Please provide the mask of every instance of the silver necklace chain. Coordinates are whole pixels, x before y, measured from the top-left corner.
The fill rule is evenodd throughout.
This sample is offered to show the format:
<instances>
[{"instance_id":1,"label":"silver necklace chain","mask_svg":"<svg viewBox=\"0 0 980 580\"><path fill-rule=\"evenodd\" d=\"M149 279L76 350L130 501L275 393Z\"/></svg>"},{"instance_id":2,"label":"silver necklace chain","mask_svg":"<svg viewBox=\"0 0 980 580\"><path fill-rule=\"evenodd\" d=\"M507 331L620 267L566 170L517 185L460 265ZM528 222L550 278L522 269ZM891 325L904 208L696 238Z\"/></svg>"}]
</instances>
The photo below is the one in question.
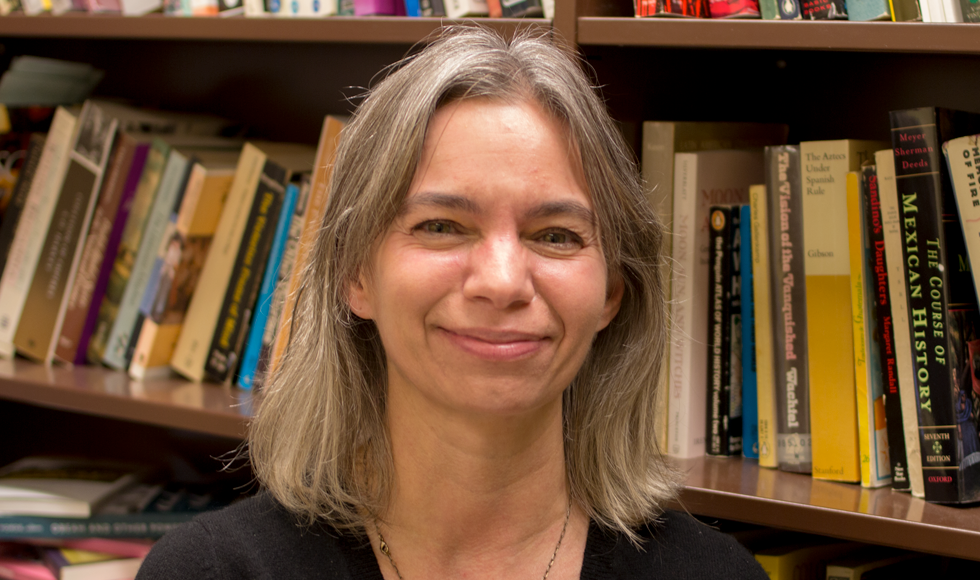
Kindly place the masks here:
<instances>
[{"instance_id":1,"label":"silver necklace chain","mask_svg":"<svg viewBox=\"0 0 980 580\"><path fill-rule=\"evenodd\" d=\"M561 546L567 529L567 525L570 517L571 502L569 502L560 536L551 557L543 576L542 580L546 580L549 575ZM389 546L382 534L376 521L375 526L379 539L380 551L386 556L396 575L399 580L404 580L394 560Z\"/></svg>"}]
</instances>

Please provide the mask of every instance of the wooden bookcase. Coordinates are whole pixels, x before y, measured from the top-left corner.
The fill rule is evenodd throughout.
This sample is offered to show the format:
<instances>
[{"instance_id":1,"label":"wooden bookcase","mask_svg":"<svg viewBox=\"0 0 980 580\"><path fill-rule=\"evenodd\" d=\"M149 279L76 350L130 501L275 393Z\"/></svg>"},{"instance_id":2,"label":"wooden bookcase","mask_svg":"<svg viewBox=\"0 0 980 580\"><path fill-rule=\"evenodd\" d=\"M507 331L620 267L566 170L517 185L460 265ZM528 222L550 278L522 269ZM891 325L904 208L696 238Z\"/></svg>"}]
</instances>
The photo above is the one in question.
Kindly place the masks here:
<instances>
[{"instance_id":1,"label":"wooden bookcase","mask_svg":"<svg viewBox=\"0 0 980 580\"><path fill-rule=\"evenodd\" d=\"M792 141L844 137L887 139L889 109L929 105L975 109L980 91L980 28L967 25L823 22L703 21L632 18L632 0L558 0L554 21L485 21L489 25L509 32L523 26L552 32L577 45L589 63L611 109L634 144L639 145L639 124L643 119L760 121L789 123ZM23 53L89 62L107 71L98 93L171 109L214 113L242 120L260 137L315 142L324 114L348 114L372 79L442 24L439 19L343 18L323 20L126 18L107 16L68 15L57 17L0 17L0 61ZM162 455L207 470L220 466L213 458L235 449L244 435L253 404L250 394L217 385L167 381L131 382L123 374L96 368L45 368L19 360L0 362L0 438L13 443L0 447L2 463L30 453L101 451L123 459ZM751 461L706 458L678 463L689 475L680 505L696 514L786 528L980 561L980 507L960 508L932 505L904 494L812 480L806 476L761 469Z\"/></svg>"}]
</instances>

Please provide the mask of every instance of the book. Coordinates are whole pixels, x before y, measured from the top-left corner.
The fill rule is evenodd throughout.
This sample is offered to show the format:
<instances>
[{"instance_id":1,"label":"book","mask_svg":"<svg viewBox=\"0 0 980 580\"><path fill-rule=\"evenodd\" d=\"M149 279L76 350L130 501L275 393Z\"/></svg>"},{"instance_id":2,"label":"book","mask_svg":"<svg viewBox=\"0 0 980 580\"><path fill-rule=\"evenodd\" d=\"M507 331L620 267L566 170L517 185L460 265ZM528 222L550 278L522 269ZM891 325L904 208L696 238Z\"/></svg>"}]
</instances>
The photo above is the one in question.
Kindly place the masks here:
<instances>
[{"instance_id":1,"label":"book","mask_svg":"<svg viewBox=\"0 0 980 580\"><path fill-rule=\"evenodd\" d=\"M72 548L59 547L42 549L42 556L45 563L58 580L102 580L108 578L134 578L143 560L142 557L121 558L115 555Z\"/></svg>"},{"instance_id":2,"label":"book","mask_svg":"<svg viewBox=\"0 0 980 580\"><path fill-rule=\"evenodd\" d=\"M741 359L742 439L742 456L758 460L759 454L757 379L755 331L754 298L753 249L751 204L753 196L753 189L765 186L751 186L750 191L750 203L741 207L740 223L741 249L739 253L740 259L741 327L741 351L739 355Z\"/></svg>"},{"instance_id":3,"label":"book","mask_svg":"<svg viewBox=\"0 0 980 580\"><path fill-rule=\"evenodd\" d=\"M763 181L763 163L761 150L715 150L675 154L673 219L671 228L676 241L672 249L671 295L670 364L668 403L668 454L677 457L696 457L704 454L706 426L704 422L706 405L708 324L707 313L703 305L708 304L709 236L709 206L714 205L730 205L747 203L749 185Z\"/></svg>"},{"instance_id":4,"label":"book","mask_svg":"<svg viewBox=\"0 0 980 580\"><path fill-rule=\"evenodd\" d=\"M733 261L735 232L738 227L740 206L712 206L709 210L709 251L708 300L705 306L708 312L708 328L706 334L708 340L706 420L706 451L707 455L726 456L741 452L741 425L733 422L735 415L740 419L740 409L734 409L733 400L741 398L736 393L740 388L740 382L734 379L735 371L732 367L732 359L735 348L733 316L736 305L733 290Z\"/></svg>"},{"instance_id":5,"label":"book","mask_svg":"<svg viewBox=\"0 0 980 580\"><path fill-rule=\"evenodd\" d=\"M529 17L542 17L544 14L544 8L541 0L487 0L489 16L492 17L516 18Z\"/></svg>"},{"instance_id":6,"label":"book","mask_svg":"<svg viewBox=\"0 0 980 580\"><path fill-rule=\"evenodd\" d=\"M208 292L195 292L190 301L171 361L172 368L190 380L201 381L205 376L205 368L211 357L212 340L216 337L231 340L236 322L232 320L230 329L218 325L227 323L232 302L225 302L231 280L248 223L253 215L253 204L259 212L262 204L255 204L261 176L268 160L281 167L282 183L294 170L309 171L314 155L310 148L298 145L248 142L242 150L226 203L234 211L223 211L217 226L210 250L202 268L198 286L208 288ZM263 191L274 189L275 181L263 185ZM238 305L241 309L236 314L245 315L240 295Z\"/></svg>"},{"instance_id":7,"label":"book","mask_svg":"<svg viewBox=\"0 0 980 580\"><path fill-rule=\"evenodd\" d=\"M56 516L86 518L105 501L114 494L146 477L146 469L135 465L83 459L35 456L21 459L0 469L0 515L23 515Z\"/></svg>"},{"instance_id":8,"label":"book","mask_svg":"<svg viewBox=\"0 0 980 580\"><path fill-rule=\"evenodd\" d=\"M129 214L122 232L115 259L101 303L94 328L90 337L87 352L87 360L95 364L100 364L109 344L110 335L129 280L149 214L154 201L167 158L170 152L170 145L162 138L154 138L146 157L140 178L129 209Z\"/></svg>"},{"instance_id":9,"label":"book","mask_svg":"<svg viewBox=\"0 0 980 580\"><path fill-rule=\"evenodd\" d=\"M69 157L69 162L53 213L50 227L42 248L39 264L35 271L14 338L14 345L19 353L46 364L51 364L68 303L70 292L77 273L85 238L97 200L105 170L115 138L117 121L103 111L96 103L90 101L85 103L79 117Z\"/></svg>"},{"instance_id":10,"label":"book","mask_svg":"<svg viewBox=\"0 0 980 580\"><path fill-rule=\"evenodd\" d=\"M878 333L878 316L875 292L876 280L873 269L868 228L865 224L869 220L864 207L869 188L877 185L873 166L863 166L860 172L847 172L847 210L851 280L851 300L854 358L854 369L860 458L861 486L871 488L881 487L891 483L891 476L884 401L885 393L883 368L881 364L882 338Z\"/></svg>"},{"instance_id":11,"label":"book","mask_svg":"<svg viewBox=\"0 0 980 580\"><path fill-rule=\"evenodd\" d=\"M901 416L900 422L904 439L905 461L911 493L916 497L924 498L923 479L919 437L919 429L912 357L911 338L908 323L908 310L904 279L904 264L902 254L902 238L899 222L900 218L898 197L895 182L894 152L890 149L875 152L876 166L881 204L882 222L889 297L895 358L895 377L898 388ZM890 446L892 441L891 430L895 422L889 414ZM886 413L890 411L890 392L886 397ZM895 447L890 452L894 461ZM898 473L892 473L894 483Z\"/></svg>"},{"instance_id":12,"label":"book","mask_svg":"<svg viewBox=\"0 0 980 580\"><path fill-rule=\"evenodd\" d=\"M30 138L30 144L6 208L3 212L3 217L0 223L0 273L4 270L9 253L15 237L17 228L26 203L29 190L38 166L45 142L45 135L38 133L33 133Z\"/></svg>"},{"instance_id":13,"label":"book","mask_svg":"<svg viewBox=\"0 0 980 580\"><path fill-rule=\"evenodd\" d=\"M761 18L760 7L758 0L708 0L710 17L713 18Z\"/></svg>"},{"instance_id":14,"label":"book","mask_svg":"<svg viewBox=\"0 0 980 580\"><path fill-rule=\"evenodd\" d=\"M57 580L55 576L43 562L39 547L17 542L0 542L0 578L12 580Z\"/></svg>"},{"instance_id":15,"label":"book","mask_svg":"<svg viewBox=\"0 0 980 580\"><path fill-rule=\"evenodd\" d=\"M846 20L848 17L845 0L800 0L802 18L808 20L836 20L834 19Z\"/></svg>"},{"instance_id":16,"label":"book","mask_svg":"<svg viewBox=\"0 0 980 580\"><path fill-rule=\"evenodd\" d=\"M102 188L84 244L76 278L69 294L67 308L54 352L55 359L69 363L85 363L85 352L80 346L91 304L97 298L100 302L102 292L96 293L101 267L106 260L114 260L119 237L115 236L115 246L110 248L115 219L125 220L125 215L120 216L120 207L131 200L135 188L129 189L129 196L125 195L127 179L140 143L130 134L120 133L106 171ZM145 144L141 158L145 159Z\"/></svg>"},{"instance_id":17,"label":"book","mask_svg":"<svg viewBox=\"0 0 980 580\"><path fill-rule=\"evenodd\" d=\"M278 221L267 263L265 268L253 318L243 354L237 384L241 387L249 390L252 386L263 347L268 348L274 338L285 290L295 259L296 247L303 223L303 211L306 205L305 200L301 200L301 188L295 182L287 185L285 198ZM308 195L309 189L309 181L305 179L303 196Z\"/></svg>"},{"instance_id":18,"label":"book","mask_svg":"<svg viewBox=\"0 0 980 580\"><path fill-rule=\"evenodd\" d=\"M974 409L978 409L978 382L974 373L977 330L980 323L973 277L968 269L961 267L968 259L947 165L940 158L940 144L954 138L980 132L980 116L936 107L891 111L892 142L895 159L895 181L900 204L909 328L912 338L914 374L916 381L925 498L930 501L960 503L980 500L980 444Z\"/></svg>"},{"instance_id":19,"label":"book","mask_svg":"<svg viewBox=\"0 0 980 580\"><path fill-rule=\"evenodd\" d=\"M404 0L354 0L354 6L355 16L385 15L398 16L405 16L405 4Z\"/></svg>"},{"instance_id":20,"label":"book","mask_svg":"<svg viewBox=\"0 0 980 580\"><path fill-rule=\"evenodd\" d=\"M807 322L804 245L803 192L799 146L788 145L765 148L769 252L769 281L773 374L776 416L775 432L776 444L776 460L781 470L810 474L812 467L812 450L807 342Z\"/></svg>"},{"instance_id":21,"label":"book","mask_svg":"<svg viewBox=\"0 0 980 580\"><path fill-rule=\"evenodd\" d=\"M445 16L446 12L443 0L419 0L420 10L420 16L425 17L432 17Z\"/></svg>"},{"instance_id":22,"label":"book","mask_svg":"<svg viewBox=\"0 0 980 580\"><path fill-rule=\"evenodd\" d=\"M849 21L891 21L892 17L890 4L890 0L846 0L847 17Z\"/></svg>"},{"instance_id":23,"label":"book","mask_svg":"<svg viewBox=\"0 0 980 580\"><path fill-rule=\"evenodd\" d=\"M771 580L794 580L800 578L825 578L828 561L845 556L857 550L861 545L856 543L839 541L822 538L816 538L811 540L760 550L753 555Z\"/></svg>"},{"instance_id":24,"label":"book","mask_svg":"<svg viewBox=\"0 0 980 580\"><path fill-rule=\"evenodd\" d=\"M980 7L977 3L970 0L945 0L947 22L958 22L975 23L980 22ZM949 14L953 14L951 19Z\"/></svg>"},{"instance_id":25,"label":"book","mask_svg":"<svg viewBox=\"0 0 980 580\"><path fill-rule=\"evenodd\" d=\"M278 225L278 221L285 198L289 170L268 159L264 164L252 208L244 232L218 319L205 365L205 374L209 379L219 383L234 382L248 330L252 320L261 281Z\"/></svg>"},{"instance_id":26,"label":"book","mask_svg":"<svg viewBox=\"0 0 980 580\"><path fill-rule=\"evenodd\" d=\"M47 234L62 183L68 167L70 150L77 120L76 116L60 106L54 116L23 211L0 282L0 356L11 357L14 353L14 338Z\"/></svg>"},{"instance_id":27,"label":"book","mask_svg":"<svg viewBox=\"0 0 980 580\"><path fill-rule=\"evenodd\" d=\"M864 216L864 237L866 301L872 311L868 321L874 321L875 328L869 329L868 336L877 343L878 357L878 377L882 380L885 420L887 435L887 445L892 488L899 491L910 491L910 484L901 403L899 391L898 374L894 336L894 321L889 286L894 284L888 273L880 181L877 166L862 167L861 193ZM887 168L883 173L890 176L893 184L893 167L890 174ZM875 376L869 375L869 380L874 380ZM876 162L879 152L875 152Z\"/></svg>"},{"instance_id":28,"label":"book","mask_svg":"<svg viewBox=\"0 0 980 580\"><path fill-rule=\"evenodd\" d=\"M169 370L169 364L183 321L185 312L195 289L215 231L232 183L239 151L196 151L181 202L175 206L159 245L147 285L139 306L140 332L132 334L133 350L128 371L135 380L143 379L149 374L160 374Z\"/></svg>"},{"instance_id":29,"label":"book","mask_svg":"<svg viewBox=\"0 0 980 580\"><path fill-rule=\"evenodd\" d=\"M444 0L444 4L446 12L446 16L451 19L479 16L489 16L489 10L486 0Z\"/></svg>"},{"instance_id":30,"label":"book","mask_svg":"<svg viewBox=\"0 0 980 580\"><path fill-rule=\"evenodd\" d=\"M758 459L761 467L778 468L777 449L776 387L774 357L771 283L769 222L767 192L766 185L752 185L750 189L752 284L754 327L754 356L757 404L757 419ZM746 409L746 418L750 410Z\"/></svg>"},{"instance_id":31,"label":"book","mask_svg":"<svg viewBox=\"0 0 980 580\"><path fill-rule=\"evenodd\" d=\"M974 273L974 289L979 292L976 272L980 271L980 184L978 163L980 163L980 135L970 135L948 140L941 145L949 172L955 203L963 233L970 271Z\"/></svg>"},{"instance_id":32,"label":"book","mask_svg":"<svg viewBox=\"0 0 980 580\"><path fill-rule=\"evenodd\" d=\"M807 323L807 345L812 445L812 475L818 479L860 482L860 462L857 423L853 340L847 340L853 333L851 301L846 175L874 156L873 151L883 148L883 143L855 140L802 142L800 147L803 188L803 225Z\"/></svg>"},{"instance_id":33,"label":"book","mask_svg":"<svg viewBox=\"0 0 980 580\"><path fill-rule=\"evenodd\" d=\"M637 17L660 16L667 16L701 18L706 18L710 17L710 11L707 0L636 0L635 4L635 14Z\"/></svg>"},{"instance_id":34,"label":"book","mask_svg":"<svg viewBox=\"0 0 980 580\"><path fill-rule=\"evenodd\" d=\"M253 382L253 388L259 387L268 375L274 372L288 345L291 334L292 314L302 288L303 277L319 224L322 222L329 192L328 187L333 166L333 160L344 124L342 120L333 116L327 116L324 120L318 142L314 167L310 182L310 191L301 236L298 242L293 272L290 277L273 347L266 357L261 354L256 376Z\"/></svg>"},{"instance_id":35,"label":"book","mask_svg":"<svg viewBox=\"0 0 980 580\"><path fill-rule=\"evenodd\" d=\"M888 547L876 546L866 546L847 556L828 562L826 572L826 580L869 580L872 571L883 572L891 572L882 578L908 577L911 570L909 566L910 560L924 558L921 554ZM891 570L883 570L886 566Z\"/></svg>"},{"instance_id":36,"label":"book","mask_svg":"<svg viewBox=\"0 0 980 580\"><path fill-rule=\"evenodd\" d=\"M802 19L799 0L760 0L759 2L761 15L764 20L798 20Z\"/></svg>"},{"instance_id":37,"label":"book","mask_svg":"<svg viewBox=\"0 0 980 580\"><path fill-rule=\"evenodd\" d=\"M892 21L898 22L909 21L922 21L922 14L919 7L919 2L916 0L889 0L889 6Z\"/></svg>"}]
</instances>

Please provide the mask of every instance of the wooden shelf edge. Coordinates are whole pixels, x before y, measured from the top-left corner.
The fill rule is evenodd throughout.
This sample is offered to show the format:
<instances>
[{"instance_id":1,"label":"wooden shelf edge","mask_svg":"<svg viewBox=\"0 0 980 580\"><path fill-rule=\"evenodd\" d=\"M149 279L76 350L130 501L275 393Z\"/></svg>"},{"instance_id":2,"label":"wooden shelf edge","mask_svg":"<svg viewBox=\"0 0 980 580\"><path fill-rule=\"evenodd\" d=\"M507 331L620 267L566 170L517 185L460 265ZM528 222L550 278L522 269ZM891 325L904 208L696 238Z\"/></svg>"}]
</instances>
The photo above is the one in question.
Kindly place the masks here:
<instances>
[{"instance_id":1,"label":"wooden shelf edge","mask_svg":"<svg viewBox=\"0 0 980 580\"><path fill-rule=\"evenodd\" d=\"M238 41L411 44L420 41L445 24L457 22L439 18L371 17L331 17L316 19L292 18L220 18L168 17L158 14L137 17L103 14L68 13L60 16L43 15L31 17L17 14L0 18L0 37L43 37L160 40L205 40ZM469 23L475 22L508 35L519 29L532 28L551 31L551 21L543 19L472 19L458 22Z\"/></svg>"},{"instance_id":2,"label":"wooden shelf edge","mask_svg":"<svg viewBox=\"0 0 980 580\"><path fill-rule=\"evenodd\" d=\"M606 45L642 47L769 50L774 49L895 53L980 54L980 44L977 40L978 28L972 25L898 22L802 21L619 18L607 17L579 17L578 22L578 41L580 45Z\"/></svg>"},{"instance_id":3,"label":"wooden shelf edge","mask_svg":"<svg viewBox=\"0 0 980 580\"><path fill-rule=\"evenodd\" d=\"M55 409L191 431L197 433L241 440L245 435L252 408L251 393L217 385L196 383L172 379L151 380L140 382L130 380L125 373L90 367L47 367L19 360L0 360L0 398Z\"/></svg>"},{"instance_id":4,"label":"wooden shelf edge","mask_svg":"<svg viewBox=\"0 0 980 580\"><path fill-rule=\"evenodd\" d=\"M813 480L810 476L780 472L763 468L749 460L706 458L679 462L680 468L688 473L688 481L676 507L695 514L835 537L972 560L980 560L976 547L980 544L980 507L958 507L930 504L907 493L895 492L888 488L869 490L857 485Z\"/></svg>"}]
</instances>

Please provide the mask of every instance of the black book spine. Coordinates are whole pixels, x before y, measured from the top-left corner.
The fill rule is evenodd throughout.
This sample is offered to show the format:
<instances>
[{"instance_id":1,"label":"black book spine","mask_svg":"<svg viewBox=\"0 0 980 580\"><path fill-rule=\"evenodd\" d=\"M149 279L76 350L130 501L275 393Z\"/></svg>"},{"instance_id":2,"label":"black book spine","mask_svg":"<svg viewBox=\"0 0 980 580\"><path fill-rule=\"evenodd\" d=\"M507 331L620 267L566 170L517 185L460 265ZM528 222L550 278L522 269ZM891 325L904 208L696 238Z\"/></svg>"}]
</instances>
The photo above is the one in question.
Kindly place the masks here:
<instances>
[{"instance_id":1,"label":"black book spine","mask_svg":"<svg viewBox=\"0 0 980 580\"><path fill-rule=\"evenodd\" d=\"M231 381L234 377L248 331L252 313L259 290L264 267L271 247L277 218L284 199L287 171L272 161L266 161L260 177L252 207L225 296L205 367L205 374L209 379L223 383Z\"/></svg>"},{"instance_id":2,"label":"black book spine","mask_svg":"<svg viewBox=\"0 0 980 580\"><path fill-rule=\"evenodd\" d=\"M541 0L501 0L502 16L506 18L531 17L539 17L543 16L543 8Z\"/></svg>"},{"instance_id":3,"label":"black book spine","mask_svg":"<svg viewBox=\"0 0 980 580\"><path fill-rule=\"evenodd\" d=\"M893 326L888 286L890 282L887 273L884 234L876 168L872 166L862 167L861 183L862 201L864 208L866 240L865 252L867 256L869 279L865 282L873 287L872 302L873 321L873 339L877 342L880 367L883 379L888 446L893 489L901 491L910 490L902 413L899 390L892 325Z\"/></svg>"},{"instance_id":4,"label":"black book spine","mask_svg":"<svg viewBox=\"0 0 980 580\"><path fill-rule=\"evenodd\" d=\"M980 500L980 441L977 434L976 411L978 403L976 372L968 345L977 342L980 323L972 273L960 265L968 262L947 167L940 157L940 146L946 140L980 131L980 116L931 107L890 112L903 245L914 373L918 407L923 475L926 500L938 502L960 503Z\"/></svg>"},{"instance_id":5,"label":"black book spine","mask_svg":"<svg viewBox=\"0 0 980 580\"><path fill-rule=\"evenodd\" d=\"M706 452L710 455L728 455L729 429L728 421L729 405L730 342L731 260L731 208L726 206L712 206L709 210L710 221L709 230L710 255L708 313L708 365L707 372L708 384L706 434Z\"/></svg>"},{"instance_id":6,"label":"black book spine","mask_svg":"<svg viewBox=\"0 0 980 580\"><path fill-rule=\"evenodd\" d=\"M765 154L769 222L772 310L774 375L777 415L777 459L781 470L804 473L811 472L812 463L807 356L807 330L803 222L802 209L803 205L799 146L793 145L766 147Z\"/></svg>"},{"instance_id":7,"label":"black book spine","mask_svg":"<svg viewBox=\"0 0 980 580\"><path fill-rule=\"evenodd\" d=\"M36 133L31 135L29 146L9 203L3 214L3 219L0 225L0 275L3 272L22 212L40 159L46 137L42 134Z\"/></svg>"},{"instance_id":8,"label":"black book spine","mask_svg":"<svg viewBox=\"0 0 980 580\"><path fill-rule=\"evenodd\" d=\"M741 205L733 206L730 215L730 231L729 262L730 266L729 335L728 346L729 352L728 381L729 386L728 401L728 415L722 419L727 419L728 446L728 455L741 455L743 442L742 435L742 333L743 327L741 293L741 250Z\"/></svg>"}]
</instances>

